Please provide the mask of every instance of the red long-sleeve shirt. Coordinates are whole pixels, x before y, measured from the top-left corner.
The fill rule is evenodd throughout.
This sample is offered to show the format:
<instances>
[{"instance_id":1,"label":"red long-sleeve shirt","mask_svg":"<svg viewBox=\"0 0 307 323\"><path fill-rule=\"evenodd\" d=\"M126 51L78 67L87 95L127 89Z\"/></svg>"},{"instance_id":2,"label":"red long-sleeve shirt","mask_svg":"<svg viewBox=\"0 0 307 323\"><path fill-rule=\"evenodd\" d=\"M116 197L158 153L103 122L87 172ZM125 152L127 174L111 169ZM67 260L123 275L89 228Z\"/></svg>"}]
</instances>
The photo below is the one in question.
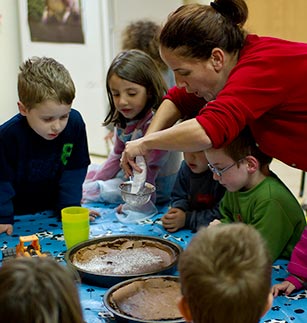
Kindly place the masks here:
<instances>
[{"instance_id":1,"label":"red long-sleeve shirt","mask_svg":"<svg viewBox=\"0 0 307 323\"><path fill-rule=\"evenodd\" d=\"M250 126L254 137L262 151L294 167L307 171L307 160L306 156L307 144L307 91L306 86L307 80L307 44L288 41L270 37L260 37L256 35L248 35L244 47L240 53L238 62L232 70L226 83L215 99L204 106L206 102L192 94L185 93L185 89L173 88L166 98L172 100L184 116L190 111L192 118L195 111L200 110L196 118L205 130L212 142L214 148L218 148L231 142L246 125ZM205 107L200 109L201 104Z\"/></svg>"}]
</instances>

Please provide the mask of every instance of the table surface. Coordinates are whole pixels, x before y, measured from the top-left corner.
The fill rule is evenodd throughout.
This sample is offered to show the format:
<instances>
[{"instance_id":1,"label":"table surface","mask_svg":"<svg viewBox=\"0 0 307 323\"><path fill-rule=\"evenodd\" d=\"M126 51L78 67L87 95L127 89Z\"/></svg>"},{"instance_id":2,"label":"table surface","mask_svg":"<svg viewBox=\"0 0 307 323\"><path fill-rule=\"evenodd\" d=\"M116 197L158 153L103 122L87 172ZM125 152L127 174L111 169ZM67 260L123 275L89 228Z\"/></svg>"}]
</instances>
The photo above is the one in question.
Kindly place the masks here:
<instances>
[{"instance_id":1,"label":"table surface","mask_svg":"<svg viewBox=\"0 0 307 323\"><path fill-rule=\"evenodd\" d=\"M118 221L115 214L114 205L93 204L90 208L99 211L102 216L90 224L90 238L96 238L108 235L130 234L145 235L153 236L169 240L176 243L185 248L193 235L190 230L181 230L173 234L171 234L164 230L160 220L161 216L166 211L167 207L163 207L159 208L159 214L150 219L145 220L135 224L130 224L122 223ZM66 249L61 224L49 211L31 215L15 216L14 232L12 236L8 236L4 234L0 234L0 246L1 250L10 247L15 247L19 241L19 236L35 234L39 237L42 251L49 251L55 259L65 264L64 256ZM271 310L261 319L261 323L277 322L290 323L307 323L307 292L303 290L288 297L282 296L275 298ZM108 289L83 283L78 286L85 320L87 323L108 322L113 320L103 303L103 295ZM287 261L283 260L278 260L273 264L272 279L272 284L283 280L287 275ZM2 260L2 251L0 254L0 260Z\"/></svg>"}]
</instances>

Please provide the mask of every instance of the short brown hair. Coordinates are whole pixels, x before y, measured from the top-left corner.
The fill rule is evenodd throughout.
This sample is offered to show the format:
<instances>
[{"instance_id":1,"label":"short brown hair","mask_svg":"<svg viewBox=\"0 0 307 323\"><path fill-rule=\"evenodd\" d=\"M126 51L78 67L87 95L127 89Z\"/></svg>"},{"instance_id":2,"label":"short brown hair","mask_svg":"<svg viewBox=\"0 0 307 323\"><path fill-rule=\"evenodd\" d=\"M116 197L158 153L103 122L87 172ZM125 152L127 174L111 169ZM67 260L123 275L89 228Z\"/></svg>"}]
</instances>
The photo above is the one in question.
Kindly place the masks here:
<instances>
[{"instance_id":1,"label":"short brown hair","mask_svg":"<svg viewBox=\"0 0 307 323\"><path fill-rule=\"evenodd\" d=\"M37 258L18 257L12 260L8 260L0 269L0 316L2 322L11 323L19 322L28 323L36 322L45 323L82 323L84 322L77 288L74 281L74 274L72 275L67 268L59 264L52 258L37 257Z\"/></svg>"},{"instance_id":2,"label":"short brown hair","mask_svg":"<svg viewBox=\"0 0 307 323\"><path fill-rule=\"evenodd\" d=\"M235 161L239 161L247 156L251 156L255 157L258 161L260 165L260 169L267 165L271 163L272 157L269 156L261 151L256 142L248 126L246 126L232 142L223 148L224 152Z\"/></svg>"},{"instance_id":3,"label":"short brown hair","mask_svg":"<svg viewBox=\"0 0 307 323\"><path fill-rule=\"evenodd\" d=\"M216 323L220 322L235 323L257 323L265 310L271 286L271 260L264 241L256 229L249 225L241 223L221 224L201 229L192 240L185 251L181 255L179 261L179 269L183 295L188 303L194 323Z\"/></svg>"},{"instance_id":4,"label":"short brown hair","mask_svg":"<svg viewBox=\"0 0 307 323\"><path fill-rule=\"evenodd\" d=\"M75 86L67 69L61 64L52 58L42 57L32 57L24 62L20 67L20 72L18 75L18 90L19 100L24 104L27 109L33 108L35 104L40 103L46 100L52 100L64 104L71 104L75 96Z\"/></svg>"}]
</instances>

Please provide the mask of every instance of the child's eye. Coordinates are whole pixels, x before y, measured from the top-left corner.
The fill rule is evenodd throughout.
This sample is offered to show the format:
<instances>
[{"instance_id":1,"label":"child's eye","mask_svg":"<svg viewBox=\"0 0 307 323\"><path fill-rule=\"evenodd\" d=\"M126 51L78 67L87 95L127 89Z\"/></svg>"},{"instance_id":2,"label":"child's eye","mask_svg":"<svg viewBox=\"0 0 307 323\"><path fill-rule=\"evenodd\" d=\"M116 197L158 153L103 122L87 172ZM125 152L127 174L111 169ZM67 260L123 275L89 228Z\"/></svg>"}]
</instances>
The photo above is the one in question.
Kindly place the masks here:
<instances>
[{"instance_id":1,"label":"child's eye","mask_svg":"<svg viewBox=\"0 0 307 323\"><path fill-rule=\"evenodd\" d=\"M117 93L112 93L113 98L114 97L118 97L120 95Z\"/></svg>"},{"instance_id":2,"label":"child's eye","mask_svg":"<svg viewBox=\"0 0 307 323\"><path fill-rule=\"evenodd\" d=\"M65 115L61 117L60 116L60 120L64 120L68 118L69 116L69 114L67 114Z\"/></svg>"},{"instance_id":3,"label":"child's eye","mask_svg":"<svg viewBox=\"0 0 307 323\"><path fill-rule=\"evenodd\" d=\"M53 118L51 117L47 117L49 118L43 118L42 120L45 122L49 122L53 121Z\"/></svg>"},{"instance_id":4,"label":"child's eye","mask_svg":"<svg viewBox=\"0 0 307 323\"><path fill-rule=\"evenodd\" d=\"M138 93L134 92L129 92L128 95L130 96L134 96Z\"/></svg>"}]
</instances>

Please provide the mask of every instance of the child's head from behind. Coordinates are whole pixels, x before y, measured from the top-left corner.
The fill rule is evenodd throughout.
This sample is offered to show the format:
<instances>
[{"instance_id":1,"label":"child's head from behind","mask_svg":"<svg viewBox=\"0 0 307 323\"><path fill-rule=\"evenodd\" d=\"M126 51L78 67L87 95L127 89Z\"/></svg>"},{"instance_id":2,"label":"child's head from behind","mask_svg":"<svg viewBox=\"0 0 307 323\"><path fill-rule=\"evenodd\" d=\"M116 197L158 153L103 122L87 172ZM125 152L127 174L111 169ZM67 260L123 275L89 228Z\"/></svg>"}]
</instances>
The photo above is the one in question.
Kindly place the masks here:
<instances>
[{"instance_id":1,"label":"child's head from behind","mask_svg":"<svg viewBox=\"0 0 307 323\"><path fill-rule=\"evenodd\" d=\"M140 119L146 114L148 110L158 108L166 91L166 86L164 81L158 68L151 57L142 51L136 50L130 50L119 53L112 62L107 74L106 86L110 105L110 110L105 120L104 125L111 123L125 127L127 120L136 119Z\"/></svg>"},{"instance_id":2,"label":"child's head from behind","mask_svg":"<svg viewBox=\"0 0 307 323\"><path fill-rule=\"evenodd\" d=\"M35 258L20 257L9 261L0 268L0 301L1 305L0 310L1 321L8 323L19 322L30 323L34 322L49 323L80 323L84 322L77 288L74 281L72 274L67 271L67 268L57 263L54 259L41 257Z\"/></svg>"},{"instance_id":3,"label":"child's head from behind","mask_svg":"<svg viewBox=\"0 0 307 323\"><path fill-rule=\"evenodd\" d=\"M138 49L143 51L153 58L157 65L159 69L163 71L167 69L167 65L163 61L160 56L159 51L159 42L158 37L162 27L153 21L147 20L137 20L127 25L123 32L122 39L122 48L125 50L134 49Z\"/></svg>"},{"instance_id":4,"label":"child's head from behind","mask_svg":"<svg viewBox=\"0 0 307 323\"><path fill-rule=\"evenodd\" d=\"M53 140L64 130L67 124L72 102L75 96L75 87L69 73L63 65L51 58L41 57L43 58L35 57L24 62L20 67L20 72L18 76L18 88L19 100L18 105L20 113L27 118L29 126L38 134L46 140Z\"/></svg>"},{"instance_id":5,"label":"child's head from behind","mask_svg":"<svg viewBox=\"0 0 307 323\"><path fill-rule=\"evenodd\" d=\"M209 163L209 167L213 173L214 179L219 181L221 185L225 186L227 190L232 192L244 189L250 189L258 182L254 179L262 176L266 176L270 173L268 167L272 159L272 158L262 152L258 147L248 127L246 127L230 144L218 149L211 148L205 151L205 153Z\"/></svg>"},{"instance_id":6,"label":"child's head from behind","mask_svg":"<svg viewBox=\"0 0 307 323\"><path fill-rule=\"evenodd\" d=\"M251 226L241 223L223 224L201 229L192 240L185 251L181 255L179 261L179 268L183 297L180 303L180 308L187 321L198 323L213 322L244 323L242 322L257 323L262 315L267 311L271 304L272 296L270 291L271 281L271 260L265 244L259 233Z\"/></svg>"},{"instance_id":7,"label":"child's head from behind","mask_svg":"<svg viewBox=\"0 0 307 323\"><path fill-rule=\"evenodd\" d=\"M208 168L208 162L204 151L200 151L196 152L184 152L184 158L188 166L192 172L197 174L205 172Z\"/></svg>"}]
</instances>

